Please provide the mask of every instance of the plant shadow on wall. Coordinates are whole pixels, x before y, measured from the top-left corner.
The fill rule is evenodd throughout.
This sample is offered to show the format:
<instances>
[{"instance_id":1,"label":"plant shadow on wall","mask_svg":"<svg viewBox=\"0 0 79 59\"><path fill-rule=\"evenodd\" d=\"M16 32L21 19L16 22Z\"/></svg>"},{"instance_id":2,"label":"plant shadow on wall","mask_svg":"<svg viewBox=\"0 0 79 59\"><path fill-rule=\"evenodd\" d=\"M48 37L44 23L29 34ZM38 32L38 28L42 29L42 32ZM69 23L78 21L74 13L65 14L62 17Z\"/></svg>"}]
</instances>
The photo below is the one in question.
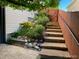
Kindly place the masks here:
<instances>
[{"instance_id":1,"label":"plant shadow on wall","mask_svg":"<svg viewBox=\"0 0 79 59\"><path fill-rule=\"evenodd\" d=\"M46 27L46 25L49 21L49 20L48 16L44 13L39 13L34 17L33 21L29 21L22 23L20 23L20 25L19 29L15 32L10 34L10 35L8 39L8 43L12 43L12 40L19 40L24 41L22 40L26 41L24 43L26 47L31 48L35 48L37 50L41 50L41 44L44 42L43 33Z\"/></svg>"}]
</instances>

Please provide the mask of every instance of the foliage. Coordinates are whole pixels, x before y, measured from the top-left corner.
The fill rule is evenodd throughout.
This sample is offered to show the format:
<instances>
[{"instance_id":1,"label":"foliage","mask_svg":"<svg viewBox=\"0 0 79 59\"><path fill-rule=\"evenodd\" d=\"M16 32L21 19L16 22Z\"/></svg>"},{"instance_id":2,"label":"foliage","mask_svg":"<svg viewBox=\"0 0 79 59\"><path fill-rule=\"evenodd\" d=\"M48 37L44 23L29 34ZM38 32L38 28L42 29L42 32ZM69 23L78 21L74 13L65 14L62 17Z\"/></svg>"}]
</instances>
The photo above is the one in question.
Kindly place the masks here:
<instances>
[{"instance_id":1,"label":"foliage","mask_svg":"<svg viewBox=\"0 0 79 59\"><path fill-rule=\"evenodd\" d=\"M25 28L27 27L19 29L16 33L18 33L18 36L26 36L27 32L31 29L29 28Z\"/></svg>"},{"instance_id":2,"label":"foliage","mask_svg":"<svg viewBox=\"0 0 79 59\"><path fill-rule=\"evenodd\" d=\"M59 3L60 0L0 0L0 6L9 6L13 7L17 9L23 9L36 10L40 10L44 8L51 7L58 7Z\"/></svg>"},{"instance_id":3,"label":"foliage","mask_svg":"<svg viewBox=\"0 0 79 59\"><path fill-rule=\"evenodd\" d=\"M41 34L43 34L41 33L45 30L44 26L40 25L36 24L38 25L35 25L35 28L33 30L38 33Z\"/></svg>"},{"instance_id":4,"label":"foliage","mask_svg":"<svg viewBox=\"0 0 79 59\"><path fill-rule=\"evenodd\" d=\"M36 24L28 27L28 24L30 24L30 22L25 22L20 24L21 26L22 27L18 30L16 31L18 32L15 32L10 36L14 37L23 36L27 36L28 38L35 39L42 35L43 32L45 28L44 27L44 26ZM25 24L28 23L27 25Z\"/></svg>"},{"instance_id":5,"label":"foliage","mask_svg":"<svg viewBox=\"0 0 79 59\"><path fill-rule=\"evenodd\" d=\"M33 26L33 23L29 21L27 22L20 23L20 26L24 28L29 28Z\"/></svg>"},{"instance_id":6,"label":"foliage","mask_svg":"<svg viewBox=\"0 0 79 59\"><path fill-rule=\"evenodd\" d=\"M35 39L41 36L45 28L41 25L35 25L35 27L30 29L27 33L27 36L30 38Z\"/></svg>"},{"instance_id":7,"label":"foliage","mask_svg":"<svg viewBox=\"0 0 79 59\"><path fill-rule=\"evenodd\" d=\"M47 15L43 13L39 13L36 17L35 15L35 19L37 24L42 24L40 25L46 26L46 23L49 22L49 19Z\"/></svg>"},{"instance_id":8,"label":"foliage","mask_svg":"<svg viewBox=\"0 0 79 59\"><path fill-rule=\"evenodd\" d=\"M26 22L20 23L20 28L15 32L10 34L11 36L17 38L19 36L26 36L26 34L28 31L28 29L29 31L32 26L33 28L33 23L28 21L29 22Z\"/></svg>"},{"instance_id":9,"label":"foliage","mask_svg":"<svg viewBox=\"0 0 79 59\"><path fill-rule=\"evenodd\" d=\"M10 33L10 36L16 38L20 35L16 32L13 33Z\"/></svg>"}]
</instances>

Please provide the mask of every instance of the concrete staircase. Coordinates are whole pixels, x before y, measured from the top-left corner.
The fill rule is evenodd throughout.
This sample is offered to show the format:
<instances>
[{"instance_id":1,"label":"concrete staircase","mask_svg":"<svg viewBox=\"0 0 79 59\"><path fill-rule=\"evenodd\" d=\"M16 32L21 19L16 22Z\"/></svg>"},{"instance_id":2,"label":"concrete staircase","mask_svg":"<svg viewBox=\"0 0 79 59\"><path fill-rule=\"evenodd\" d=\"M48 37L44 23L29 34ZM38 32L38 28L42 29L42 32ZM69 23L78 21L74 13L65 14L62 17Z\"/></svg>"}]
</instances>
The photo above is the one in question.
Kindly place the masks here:
<instances>
[{"instance_id":1,"label":"concrete staircase","mask_svg":"<svg viewBox=\"0 0 79 59\"><path fill-rule=\"evenodd\" d=\"M45 41L42 45L42 51L40 51L40 53L41 59L71 59L70 54L69 56L68 50L65 44L65 41L63 37L63 34L59 26L59 25L50 24L50 26L48 23L47 28L44 34Z\"/></svg>"}]
</instances>

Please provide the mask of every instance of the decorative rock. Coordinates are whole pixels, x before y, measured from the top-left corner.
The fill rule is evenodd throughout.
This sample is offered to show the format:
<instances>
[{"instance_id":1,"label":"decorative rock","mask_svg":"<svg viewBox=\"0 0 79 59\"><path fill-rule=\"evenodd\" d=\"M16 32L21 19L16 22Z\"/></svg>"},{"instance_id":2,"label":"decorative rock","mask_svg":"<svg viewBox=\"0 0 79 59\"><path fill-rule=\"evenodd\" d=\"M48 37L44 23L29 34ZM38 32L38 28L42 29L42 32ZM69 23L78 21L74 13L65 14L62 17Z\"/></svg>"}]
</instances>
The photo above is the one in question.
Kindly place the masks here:
<instances>
[{"instance_id":1,"label":"decorative rock","mask_svg":"<svg viewBox=\"0 0 79 59\"><path fill-rule=\"evenodd\" d=\"M39 46L34 46L35 49L40 51L41 50Z\"/></svg>"},{"instance_id":2,"label":"decorative rock","mask_svg":"<svg viewBox=\"0 0 79 59\"><path fill-rule=\"evenodd\" d=\"M25 43L25 44L28 48L32 48L33 46L33 44L31 43Z\"/></svg>"}]
</instances>

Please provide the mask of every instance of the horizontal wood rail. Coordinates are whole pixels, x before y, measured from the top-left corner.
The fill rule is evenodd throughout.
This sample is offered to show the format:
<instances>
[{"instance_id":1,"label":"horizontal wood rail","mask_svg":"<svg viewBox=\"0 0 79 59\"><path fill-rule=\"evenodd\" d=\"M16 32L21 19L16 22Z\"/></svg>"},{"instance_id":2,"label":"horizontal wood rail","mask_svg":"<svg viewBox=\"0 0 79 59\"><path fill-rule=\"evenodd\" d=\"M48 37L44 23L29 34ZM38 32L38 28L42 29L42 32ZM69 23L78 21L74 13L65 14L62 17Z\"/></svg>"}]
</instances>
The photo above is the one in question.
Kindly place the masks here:
<instances>
[{"instance_id":1,"label":"horizontal wood rail","mask_svg":"<svg viewBox=\"0 0 79 59\"><path fill-rule=\"evenodd\" d=\"M74 43L78 46L79 46L79 42L78 42L76 37L72 31L67 23L61 15L59 13L59 16L68 30L72 36L74 41L76 42Z\"/></svg>"}]
</instances>

